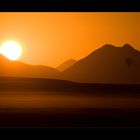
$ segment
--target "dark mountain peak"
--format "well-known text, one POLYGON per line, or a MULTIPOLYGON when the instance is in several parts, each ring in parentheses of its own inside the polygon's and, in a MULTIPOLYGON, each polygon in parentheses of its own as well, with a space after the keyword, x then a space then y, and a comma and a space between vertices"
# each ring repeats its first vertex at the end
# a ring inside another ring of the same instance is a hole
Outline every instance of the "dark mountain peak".
POLYGON ((135 49, 129 44, 127 43, 122 46, 124 48, 131 49, 135 49))
POLYGON ((107 48, 105 49, 109 48, 113 48, 116 47, 110 44, 106 44, 101 47, 102 48, 107 48))
POLYGON ((64 62, 56 68, 57 70, 62 71, 63 71, 70 67, 77 62, 75 59, 70 59, 64 62))
MULTIPOLYGON (((105 49, 114 48, 120 48, 110 44, 106 44, 104 45, 99 49, 103 48, 105 49)), ((122 48, 131 49, 135 49, 129 44, 127 43, 123 45, 122 48)))
POLYGON ((95 50, 87 56, 82 59, 92 58, 91 59, 96 56, 96 58, 98 54, 99 55, 101 56, 105 54, 108 54, 113 53, 111 52, 117 50, 114 48, 118 48, 110 44, 106 44, 101 47, 95 50))
MULTIPOLYGON (((106 53, 110 54, 111 53, 117 54, 118 53, 124 52, 127 53, 125 52, 129 53, 133 53, 133 55, 136 51, 137 52, 139 51, 137 50, 130 45, 130 44, 127 43, 125 44, 121 47, 114 46, 110 44, 106 44, 104 45, 100 48, 98 50, 101 50, 99 51, 103 53, 103 55, 106 53)), ((97 50, 94 51, 95 53, 96 51, 97 50)))
POLYGON ((115 49, 116 47, 117 49, 117 47, 111 44, 106 44, 104 45, 91 53, 92 54, 93 52, 93 54, 98 52, 103 53, 107 53, 115 49))

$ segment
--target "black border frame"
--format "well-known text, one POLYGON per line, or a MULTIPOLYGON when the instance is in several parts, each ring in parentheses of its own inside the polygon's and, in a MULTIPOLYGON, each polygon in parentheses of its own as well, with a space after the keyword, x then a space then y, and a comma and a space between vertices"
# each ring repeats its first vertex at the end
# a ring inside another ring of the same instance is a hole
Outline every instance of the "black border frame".
MULTIPOLYGON (((0 12, 138 12, 140 11, 140 7, 139 2, 138 0, 108 0, 84 0, 86 1, 80 0, 59 0, 61 1, 55 0, 45 0, 35 1, 37 0, 31 1, 33 2, 29 1, 23 0, 25 1, 13 0, 14 1, 9 0, 9 1, 5 0, 0 2, 0 12)), ((0 131, 1 137, 7 137, 11 138, 11 136, 15 136, 19 138, 26 136, 28 137, 31 136, 31 138, 39 136, 40 139, 42 137, 51 138, 55 137, 58 138, 58 136, 65 137, 65 140, 66 139, 74 135, 74 138, 84 138, 88 139, 90 137, 97 138, 95 137, 100 138, 100 137, 105 138, 104 136, 110 137, 114 138, 121 135, 121 139, 123 135, 125 137, 124 138, 132 136, 132 137, 136 136, 136 137, 140 135, 140 128, 0 128, 0 131)))
POLYGON ((27 0, 5 0, 4 1, 0 1, 0 12, 136 12, 140 11, 140 7, 139 0, 37 0, 31 0, 33 1, 27 0))

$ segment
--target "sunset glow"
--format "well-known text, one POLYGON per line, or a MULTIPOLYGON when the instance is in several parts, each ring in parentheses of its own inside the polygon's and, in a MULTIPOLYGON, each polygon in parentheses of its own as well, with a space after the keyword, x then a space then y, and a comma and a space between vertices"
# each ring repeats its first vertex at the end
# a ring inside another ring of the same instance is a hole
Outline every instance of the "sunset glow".
POLYGON ((139 30, 140 20, 140 12, 1 12, 0 15, 1 22, 0 23, 0 41, 2 42, 6 40, 18 40, 22 46, 24 51, 23 55, 20 59, 20 61, 33 65, 44 65, 53 67, 57 67, 65 61, 71 59, 79 60, 105 44, 110 43, 108 44, 113 44, 118 47, 123 45, 124 43, 128 43, 135 47, 136 49, 140 50, 140 43, 139 38, 140 34, 139 30))
POLYGON ((21 46, 18 42, 14 41, 7 41, 3 43, 0 48, 0 53, 9 59, 15 61, 13 60, 18 60, 16 59, 20 58, 21 54, 22 54, 22 50, 21 46))

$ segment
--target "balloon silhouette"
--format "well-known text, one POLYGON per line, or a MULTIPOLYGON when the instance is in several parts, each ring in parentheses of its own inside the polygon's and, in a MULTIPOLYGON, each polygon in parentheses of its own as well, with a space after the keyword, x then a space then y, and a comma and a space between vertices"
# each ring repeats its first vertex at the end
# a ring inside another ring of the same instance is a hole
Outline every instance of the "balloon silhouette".
POLYGON ((129 58, 126 58, 126 63, 128 66, 129 68, 133 63, 133 59, 131 57, 127 57, 129 58))

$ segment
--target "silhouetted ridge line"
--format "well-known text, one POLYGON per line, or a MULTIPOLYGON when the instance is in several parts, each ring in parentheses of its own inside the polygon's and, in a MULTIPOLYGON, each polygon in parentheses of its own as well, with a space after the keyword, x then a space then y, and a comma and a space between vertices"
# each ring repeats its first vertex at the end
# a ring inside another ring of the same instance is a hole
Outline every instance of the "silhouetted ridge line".
POLYGON ((123 84, 139 84, 140 82, 140 73, 139 75, 140 69, 140 52, 132 47, 130 44, 126 43, 121 47, 117 47, 110 44, 106 44, 91 53, 87 56, 78 61, 73 65, 59 74, 55 76, 55 78, 85 83, 104 83, 123 84))
POLYGON ((5 76, 20 77, 28 77, 43 78, 47 78, 48 75, 58 73, 58 71, 54 68, 48 66, 36 65, 32 65, 28 64, 18 61, 11 61, 7 59, 7 58, 2 55, 0 55, 0 76, 5 76))
POLYGON ((63 71, 70 67, 77 62, 77 61, 73 59, 70 59, 64 62, 60 65, 57 67, 56 68, 57 70, 62 71, 63 71))

